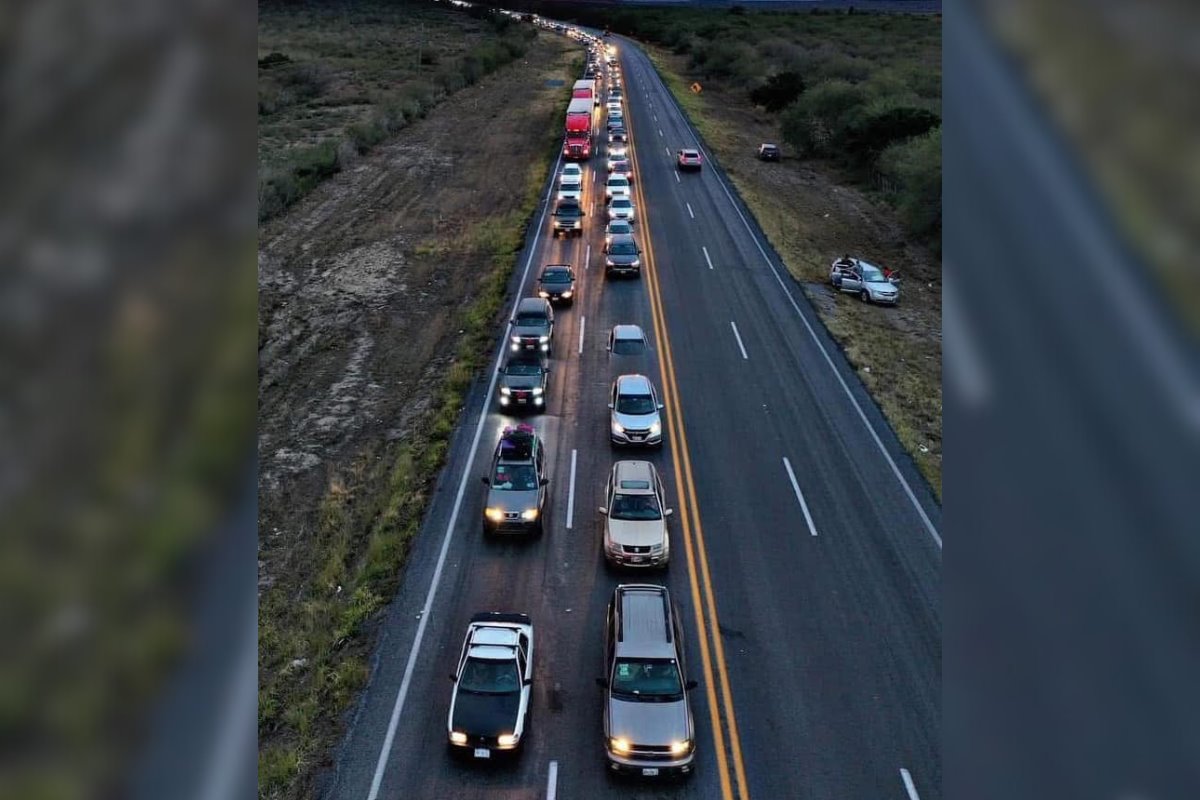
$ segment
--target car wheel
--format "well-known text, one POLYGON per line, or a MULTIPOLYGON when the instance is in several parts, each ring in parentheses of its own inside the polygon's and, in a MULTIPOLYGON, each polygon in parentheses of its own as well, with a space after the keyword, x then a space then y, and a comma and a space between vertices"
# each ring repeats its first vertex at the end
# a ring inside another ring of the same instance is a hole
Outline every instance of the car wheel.
POLYGON ((865 304, 869 303, 870 299, 869 292, 865 289, 860 291, 860 300, 865 304))

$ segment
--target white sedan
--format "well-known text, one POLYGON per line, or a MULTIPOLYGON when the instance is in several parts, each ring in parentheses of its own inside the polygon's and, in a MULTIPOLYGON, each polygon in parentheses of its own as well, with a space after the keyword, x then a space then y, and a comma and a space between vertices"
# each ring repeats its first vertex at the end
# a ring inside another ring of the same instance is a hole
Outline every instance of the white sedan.
POLYGON ((479 760, 489 760, 502 753, 510 753, 520 749, 526 730, 533 678, 534 637, 529 615, 517 613, 485 612, 472 616, 455 672, 451 676, 454 686, 447 723, 448 742, 452 750, 479 760))

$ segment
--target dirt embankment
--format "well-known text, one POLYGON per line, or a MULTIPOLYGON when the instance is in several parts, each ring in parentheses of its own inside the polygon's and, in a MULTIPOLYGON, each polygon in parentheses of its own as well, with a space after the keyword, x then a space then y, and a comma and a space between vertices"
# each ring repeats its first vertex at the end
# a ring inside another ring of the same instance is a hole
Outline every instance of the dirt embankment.
POLYGON ((363 682, 370 637, 361 625, 387 598, 423 509, 425 492, 445 448, 444 436, 430 459, 429 427, 452 428, 454 387, 465 385, 470 364, 462 358, 461 342, 492 321, 478 299, 497 294, 521 237, 530 187, 542 184, 577 50, 557 37, 539 36, 522 59, 445 100, 421 120, 319 186, 287 213, 260 228, 259 267, 260 651, 260 782, 267 775, 267 797, 299 797, 305 776, 320 765, 336 733, 336 715, 363 682), (381 519, 391 530, 390 538, 380 538, 381 519))

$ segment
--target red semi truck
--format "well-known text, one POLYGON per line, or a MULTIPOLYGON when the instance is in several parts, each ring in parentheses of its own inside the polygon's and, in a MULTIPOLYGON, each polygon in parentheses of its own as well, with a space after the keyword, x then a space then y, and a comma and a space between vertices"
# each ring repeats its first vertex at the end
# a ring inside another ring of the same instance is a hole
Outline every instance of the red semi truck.
POLYGON ((590 99, 594 105, 599 105, 599 96, 596 89, 595 80, 591 79, 585 79, 574 82, 572 98, 574 99, 583 98, 590 99))
POLYGON ((592 123, 593 101, 589 98, 578 97, 572 100, 567 110, 563 151, 564 158, 571 160, 590 160, 592 144, 592 123))

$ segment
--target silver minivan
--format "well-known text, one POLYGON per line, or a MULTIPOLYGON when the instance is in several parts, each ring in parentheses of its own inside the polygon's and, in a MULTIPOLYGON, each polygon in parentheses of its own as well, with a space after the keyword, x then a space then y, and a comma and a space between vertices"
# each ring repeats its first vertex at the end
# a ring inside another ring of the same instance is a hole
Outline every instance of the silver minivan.
POLYGON ((606 674, 596 680, 605 690, 603 725, 607 760, 611 771, 653 778, 691 775, 695 756, 695 731, 688 693, 697 685, 686 677, 681 626, 666 586, 644 584, 625 584, 617 586, 608 608, 604 666, 606 674))

